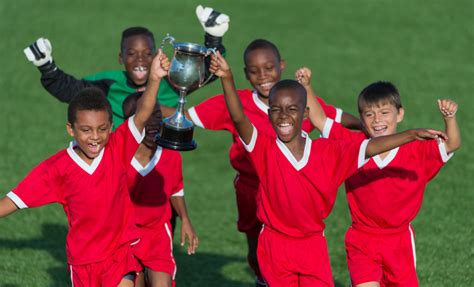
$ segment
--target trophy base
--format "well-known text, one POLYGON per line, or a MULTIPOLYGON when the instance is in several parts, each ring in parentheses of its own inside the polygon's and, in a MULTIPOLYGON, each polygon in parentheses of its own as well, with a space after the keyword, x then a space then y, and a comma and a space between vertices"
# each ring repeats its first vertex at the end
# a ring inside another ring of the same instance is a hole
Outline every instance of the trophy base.
POLYGON ((165 148, 180 151, 188 151, 193 150, 198 146, 192 137, 193 135, 193 128, 181 130, 177 130, 169 127, 164 124, 161 131, 161 134, 157 134, 155 138, 156 143, 161 146, 165 148))

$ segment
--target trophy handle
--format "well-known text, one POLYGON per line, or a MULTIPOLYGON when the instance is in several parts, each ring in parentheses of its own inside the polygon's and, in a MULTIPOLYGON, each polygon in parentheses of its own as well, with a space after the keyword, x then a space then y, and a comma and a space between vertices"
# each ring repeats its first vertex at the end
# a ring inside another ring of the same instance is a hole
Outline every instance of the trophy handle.
POLYGON ((168 32, 164 38, 163 37, 160 47, 160 49, 164 50, 163 49, 165 45, 167 41, 168 42, 169 42, 173 47, 175 39, 176 38, 172 37, 168 32))
MULTIPOLYGON (((212 54, 216 56, 217 56, 217 53, 216 48, 208 48, 204 57, 206 57, 212 54)), ((207 79, 202 83, 199 85, 199 89, 200 88, 209 82, 214 75, 212 72, 207 79)))

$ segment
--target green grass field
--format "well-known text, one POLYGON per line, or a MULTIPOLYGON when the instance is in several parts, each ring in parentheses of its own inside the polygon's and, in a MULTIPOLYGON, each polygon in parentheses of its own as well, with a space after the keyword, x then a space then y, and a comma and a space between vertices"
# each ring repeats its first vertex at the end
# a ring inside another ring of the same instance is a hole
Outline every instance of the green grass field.
MULTIPOLYGON (((474 197, 473 193, 474 155, 472 148, 474 141, 474 97, 474 2, 469 0, 399 1, 380 0, 344 1, 252 1, 248 0, 234 1, 59 1, 4 0, 0 2, 0 51, 2 68, 0 72, 0 123, 0 196, 4 196, 13 187, 40 161, 66 147, 69 139, 65 131, 66 105, 59 103, 43 89, 39 81, 39 72, 24 57, 22 49, 42 35, 49 38, 53 46, 53 57, 61 68, 79 78, 103 70, 121 68, 117 62, 120 34, 125 27, 140 25, 149 27, 155 34, 157 42, 169 31, 179 41, 202 42, 203 33, 194 13, 195 5, 202 4, 225 12, 231 16, 230 29, 225 38, 229 61, 236 75, 237 87, 249 87, 242 72, 242 53, 246 45, 255 38, 266 38, 276 43, 287 63, 284 78, 292 78, 296 68, 304 65, 312 69, 314 87, 325 100, 351 113, 356 113, 356 97, 362 88, 371 82, 382 79, 393 81, 399 88, 406 111, 400 130, 415 127, 444 128, 436 103, 437 98, 451 98, 459 103, 458 119, 463 137, 462 148, 428 186, 421 211, 413 224, 417 233, 417 268, 421 286, 474 286, 474 197)), ((183 154, 186 197, 190 214, 201 241, 198 253, 190 258, 176 245, 175 251, 178 263, 177 286, 253 286, 253 278, 246 262, 246 245, 244 236, 235 230, 236 212, 232 182, 234 174, 228 162, 227 153, 231 138, 227 133, 197 130, 195 137, 200 147, 195 151, 183 154)), ((0 287, 37 286, 70 286, 63 245, 68 223, 60 205, 52 205, 31 210, 21 211, 0 220, 0 287)), ((342 238, 351 221, 342 188, 334 209, 328 220, 326 233, 336 286, 348 286, 349 281, 342 238)), ((198 90, 189 98, 190 106, 222 91, 219 83, 198 90)))

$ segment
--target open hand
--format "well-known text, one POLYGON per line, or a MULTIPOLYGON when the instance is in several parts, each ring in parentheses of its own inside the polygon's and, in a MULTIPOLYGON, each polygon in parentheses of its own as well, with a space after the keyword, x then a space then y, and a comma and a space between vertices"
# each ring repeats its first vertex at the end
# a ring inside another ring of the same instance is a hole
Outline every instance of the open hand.
POLYGON ((186 237, 188 238, 188 242, 187 253, 189 255, 195 254, 195 252, 198 247, 199 242, 198 237, 193 228, 190 222, 186 220, 184 220, 183 222, 182 220, 181 231, 181 246, 185 246, 186 237))
POLYGON ((429 129, 413 129, 414 133, 417 140, 424 140, 433 139, 445 141, 449 138, 448 137, 446 133, 437 130, 429 129))

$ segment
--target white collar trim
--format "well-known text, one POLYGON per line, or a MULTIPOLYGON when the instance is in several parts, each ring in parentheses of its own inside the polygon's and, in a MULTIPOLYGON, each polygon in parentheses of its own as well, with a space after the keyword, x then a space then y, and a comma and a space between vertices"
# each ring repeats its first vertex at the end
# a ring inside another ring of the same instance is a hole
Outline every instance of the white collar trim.
POLYGON ((162 153, 162 147, 158 146, 153 156, 150 161, 149 161, 145 167, 142 166, 138 160, 134 157, 132 159, 131 164, 139 174, 143 176, 143 177, 150 173, 155 167, 159 161, 161 157, 162 153))
POLYGON ((254 102, 258 108, 266 114, 268 115, 268 109, 269 109, 268 105, 263 102, 258 96, 257 91, 254 90, 252 94, 254 102))
POLYGON ((100 163, 104 153, 105 149, 105 147, 103 148, 97 157, 93 159, 92 163, 90 165, 88 164, 75 152, 74 147, 78 146, 77 142, 75 141, 71 141, 69 146, 67 150, 67 152, 73 161, 86 172, 91 175, 92 175, 97 168, 100 163))
POLYGON ((396 156, 399 149, 399 147, 395 147, 397 148, 392 149, 386 157, 382 160, 382 158, 378 155, 372 157, 374 161, 379 168, 380 169, 382 169, 388 165, 395 157, 396 156))
POLYGON ((302 135, 305 139, 305 144, 303 157, 298 161, 295 158, 291 152, 285 144, 284 144, 278 137, 276 141, 278 146, 280 150, 297 171, 298 171, 305 167, 308 162, 311 150, 311 146, 312 142, 307 133, 303 132, 302 131, 302 135))

